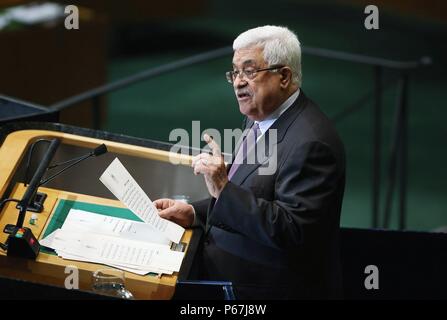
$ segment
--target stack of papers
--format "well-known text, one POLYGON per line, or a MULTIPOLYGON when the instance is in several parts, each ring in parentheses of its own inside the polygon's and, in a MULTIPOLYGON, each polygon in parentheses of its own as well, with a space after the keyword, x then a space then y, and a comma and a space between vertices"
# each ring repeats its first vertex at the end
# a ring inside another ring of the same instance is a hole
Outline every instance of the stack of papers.
POLYGON ((54 249, 59 256, 65 259, 106 264, 111 266, 142 275, 152 272, 160 274, 171 274, 179 271, 185 253, 170 250, 172 242, 179 243, 185 229, 170 221, 159 217, 158 212, 153 203, 127 171, 117 157, 106 170, 100 179, 118 199, 122 202, 144 222, 142 222, 112 217, 76 209, 71 209, 61 229, 58 229, 40 241, 41 245, 54 249))

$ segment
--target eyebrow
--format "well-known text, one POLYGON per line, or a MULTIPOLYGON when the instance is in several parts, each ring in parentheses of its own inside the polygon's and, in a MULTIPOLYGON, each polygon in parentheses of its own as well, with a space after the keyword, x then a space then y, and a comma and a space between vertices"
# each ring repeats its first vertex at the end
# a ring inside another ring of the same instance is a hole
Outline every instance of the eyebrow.
MULTIPOLYGON (((252 59, 247 59, 249 60, 245 60, 242 64, 244 66, 248 64, 256 64, 256 61, 252 59)), ((233 68, 234 67, 236 66, 234 62, 232 64, 233 68)))

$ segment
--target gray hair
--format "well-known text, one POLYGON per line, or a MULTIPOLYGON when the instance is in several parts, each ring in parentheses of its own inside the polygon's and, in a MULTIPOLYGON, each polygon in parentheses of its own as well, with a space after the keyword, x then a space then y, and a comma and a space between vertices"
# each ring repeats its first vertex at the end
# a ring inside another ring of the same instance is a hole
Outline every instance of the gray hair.
POLYGON ((301 52, 300 43, 296 35, 286 27, 274 26, 269 25, 250 29, 240 34, 233 42, 233 49, 234 51, 255 46, 263 48, 264 59, 270 66, 278 64, 287 65, 292 71, 292 82, 301 87, 302 80, 301 61, 301 52))

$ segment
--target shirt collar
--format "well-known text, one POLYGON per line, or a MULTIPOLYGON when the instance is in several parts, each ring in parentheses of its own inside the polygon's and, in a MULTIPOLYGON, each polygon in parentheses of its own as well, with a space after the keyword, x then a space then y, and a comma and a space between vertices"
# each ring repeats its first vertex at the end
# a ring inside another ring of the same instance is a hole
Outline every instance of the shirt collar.
POLYGON ((281 115, 295 102, 299 95, 300 91, 300 89, 298 89, 278 108, 271 114, 265 119, 261 121, 255 121, 259 126, 262 136, 281 115))

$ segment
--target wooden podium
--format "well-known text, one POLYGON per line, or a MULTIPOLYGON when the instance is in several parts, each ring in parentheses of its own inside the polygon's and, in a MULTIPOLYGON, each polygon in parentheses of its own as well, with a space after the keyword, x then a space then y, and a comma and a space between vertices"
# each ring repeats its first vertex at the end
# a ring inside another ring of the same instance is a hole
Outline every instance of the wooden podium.
MULTIPOLYGON (((18 167, 24 160, 28 148, 35 140, 43 138, 59 138, 63 144, 89 148, 105 143, 109 152, 169 163, 169 157, 178 157, 180 164, 188 165, 190 161, 190 156, 169 153, 169 151, 98 138, 63 132, 68 127, 72 133, 77 128, 60 125, 54 125, 57 130, 43 130, 35 129, 15 130, 7 134, 3 134, 3 143, 0 148, 0 196, 10 198, 21 199, 26 189, 23 183, 14 181, 14 175, 18 167)), ((35 261, 25 259, 8 257, 4 251, 0 250, 0 276, 56 286, 63 288, 67 275, 65 271, 66 266, 76 266, 79 270, 79 290, 91 291, 92 283, 92 272, 105 267, 103 265, 65 260, 57 256, 41 252, 35 261)), ((173 296, 177 280, 181 277, 185 280, 190 269, 196 248, 191 244, 199 241, 191 241, 193 237, 193 230, 186 230, 181 241, 187 244, 185 257, 180 272, 172 275, 164 275, 160 277, 152 275, 139 276, 125 271, 126 287, 137 299, 169 299, 173 296)), ((35 236, 40 240, 60 199, 71 200, 120 207, 124 207, 119 201, 96 196, 67 191, 60 189, 39 187, 39 191, 47 194, 48 196, 44 204, 44 211, 38 215, 38 219, 36 225, 30 225, 29 220, 32 213, 28 212, 23 226, 30 228, 35 236)), ((16 224, 18 213, 16 203, 8 202, 0 212, 0 225, 1 231, 8 224, 16 224)), ((0 242, 5 243, 8 234, 0 232, 0 242)), ((91 135, 96 136, 101 135, 93 131, 89 131, 91 135)), ((84 133, 88 129, 79 129, 84 133)))

